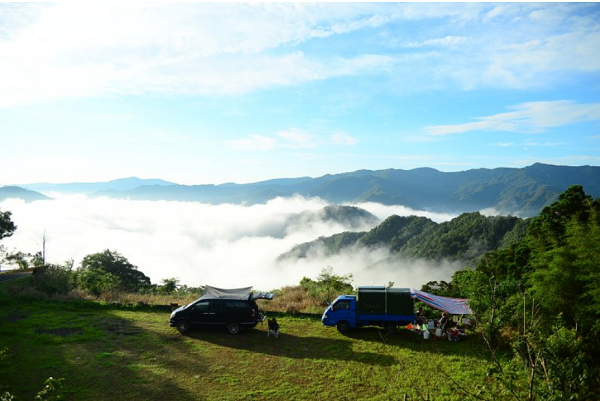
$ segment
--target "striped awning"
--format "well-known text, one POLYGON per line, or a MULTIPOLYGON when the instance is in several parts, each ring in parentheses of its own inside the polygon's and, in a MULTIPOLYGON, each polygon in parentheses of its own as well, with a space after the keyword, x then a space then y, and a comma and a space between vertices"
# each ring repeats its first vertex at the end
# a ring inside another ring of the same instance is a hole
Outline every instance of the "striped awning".
POLYGON ((413 289, 411 289, 411 296, 416 299, 432 307, 446 312, 450 314, 460 315, 465 314, 472 314, 472 310, 469 308, 467 299, 453 298, 434 295, 426 292, 413 289))

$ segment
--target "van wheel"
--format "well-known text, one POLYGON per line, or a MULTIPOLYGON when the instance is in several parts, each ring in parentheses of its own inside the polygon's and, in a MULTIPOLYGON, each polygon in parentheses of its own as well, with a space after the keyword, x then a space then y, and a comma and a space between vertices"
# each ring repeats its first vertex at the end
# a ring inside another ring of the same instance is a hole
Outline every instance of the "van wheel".
POLYGON ((238 323, 230 323, 228 326, 228 330, 230 334, 234 334, 234 335, 239 333, 240 329, 240 327, 238 323))
POLYGON ((351 328, 348 322, 344 321, 339 321, 336 326, 337 328, 340 333, 347 333, 350 329, 351 328))
POLYGON ((180 333, 186 333, 190 330, 190 326, 188 321, 184 320, 180 320, 177 322, 177 326, 176 326, 180 333))

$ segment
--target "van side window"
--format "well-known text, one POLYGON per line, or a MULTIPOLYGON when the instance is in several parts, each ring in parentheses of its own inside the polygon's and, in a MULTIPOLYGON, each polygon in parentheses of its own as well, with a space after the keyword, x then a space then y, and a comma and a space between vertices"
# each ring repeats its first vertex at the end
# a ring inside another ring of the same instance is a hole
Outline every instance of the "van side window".
POLYGON ((194 310, 197 311, 204 312, 208 311, 209 307, 209 302, 207 301, 203 301, 196 303, 194 306, 194 310))
POLYGON ((221 300, 212 300, 211 303, 211 310, 214 311, 222 311, 226 310, 226 308, 225 301, 221 300))
POLYGON ((247 303, 243 301, 229 300, 230 301, 226 301, 226 308, 230 310, 234 309, 237 310, 244 309, 248 309, 249 307, 247 303))
POLYGON ((332 306, 332 310, 339 310, 350 309, 350 301, 342 300, 341 300, 337 302, 332 306))

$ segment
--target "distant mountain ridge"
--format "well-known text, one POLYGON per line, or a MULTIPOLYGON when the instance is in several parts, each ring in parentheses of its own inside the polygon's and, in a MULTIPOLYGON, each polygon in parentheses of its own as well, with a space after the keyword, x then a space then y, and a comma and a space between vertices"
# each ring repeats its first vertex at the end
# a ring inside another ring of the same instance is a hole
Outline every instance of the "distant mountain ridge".
POLYGON ((66 194, 88 194, 100 191, 125 191, 134 189, 142 186, 153 185, 164 186, 177 184, 159 179, 142 179, 135 177, 129 177, 103 182, 63 183, 56 184, 48 183, 40 183, 20 185, 21 187, 38 192, 54 192, 66 194))
POLYGON ((411 170, 390 169, 373 171, 366 170, 316 177, 282 178, 246 184, 229 183, 217 185, 181 185, 162 180, 146 180, 131 178, 100 183, 52 184, 29 184, 22 187, 40 192, 85 193, 89 196, 139 200, 163 200, 200 202, 212 204, 229 203, 247 205, 263 203, 275 198, 296 195, 321 198, 333 204, 375 202, 390 205, 402 205, 415 209, 458 214, 494 208, 498 213, 530 217, 538 215, 544 207, 550 204, 571 185, 580 184, 591 197, 600 197, 600 166, 557 166, 537 163, 523 168, 476 169, 458 172, 441 172, 432 168, 419 168, 411 170))
POLYGON ((47 196, 37 192, 29 190, 16 186, 5 186, 0 188, 0 201, 13 198, 22 199, 26 202, 31 202, 41 200, 50 200, 51 198, 47 196))
POLYGON ((279 179, 247 184, 146 186, 124 191, 104 191, 94 194, 100 196, 145 200, 163 200, 196 201, 214 204, 224 203, 247 204, 263 203, 278 196, 285 197, 297 194, 309 197, 319 197, 334 204, 345 203, 375 202, 390 205, 402 205, 418 210, 428 210, 438 212, 461 213, 493 208, 503 214, 513 214, 525 217, 535 216, 546 206, 556 200, 559 194, 574 184, 582 185, 587 193, 595 197, 600 197, 600 166, 555 166, 538 163, 524 168, 477 169, 458 172, 443 172, 430 168, 420 168, 412 170, 402 170, 392 169, 375 171, 363 170, 314 178, 279 179))

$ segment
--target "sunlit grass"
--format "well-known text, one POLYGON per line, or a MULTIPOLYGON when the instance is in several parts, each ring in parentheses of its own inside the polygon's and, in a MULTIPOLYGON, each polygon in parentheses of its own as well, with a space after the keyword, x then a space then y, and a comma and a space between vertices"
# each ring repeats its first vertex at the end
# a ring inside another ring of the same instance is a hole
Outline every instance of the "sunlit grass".
POLYGON ((406 329, 390 336, 375 328, 357 329, 344 336, 334 328, 324 327, 317 317, 269 312, 275 314, 281 326, 280 338, 267 337, 266 323, 232 336, 225 329, 197 330, 185 336, 168 325, 169 309, 123 308, 106 302, 66 299, 8 298, 4 291, 0 305, 0 350, 7 349, 0 361, 0 394, 8 390, 19 399, 32 399, 48 377, 65 378, 63 392, 67 399, 80 400, 152 399, 204 400, 277 399, 401 399, 406 395, 411 399, 469 399, 461 389, 477 391, 485 384, 489 388, 494 384, 486 381, 486 372, 491 366, 483 347, 475 338, 457 343, 440 340, 427 340, 406 329))

